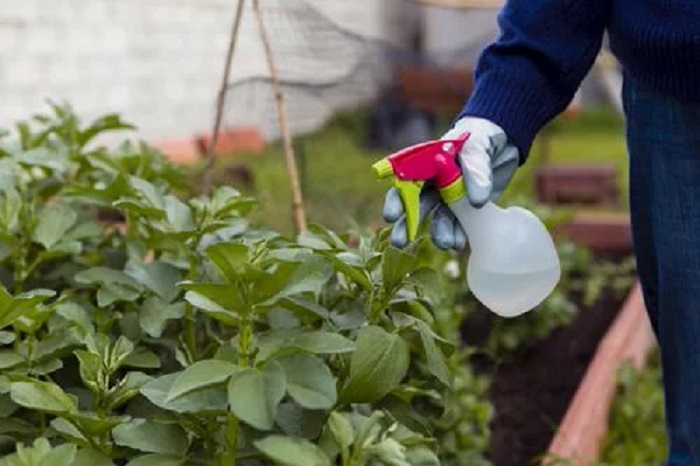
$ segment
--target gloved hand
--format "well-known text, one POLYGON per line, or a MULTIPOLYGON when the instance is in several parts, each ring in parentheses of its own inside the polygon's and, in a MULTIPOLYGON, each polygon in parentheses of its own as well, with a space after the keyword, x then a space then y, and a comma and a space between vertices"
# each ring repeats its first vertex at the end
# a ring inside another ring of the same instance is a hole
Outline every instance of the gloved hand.
MULTIPOLYGON (((488 202, 497 200, 512 178, 519 164, 519 156, 517 148, 508 142, 506 134, 499 126, 485 119, 473 117, 464 117, 456 122, 454 126, 441 139, 456 139, 465 132, 471 133, 458 155, 458 161, 463 173, 469 200, 472 205, 479 208, 488 202)), ((434 243, 438 248, 446 250, 451 249, 459 250, 464 248, 468 241, 464 231, 455 217, 441 199, 438 190, 427 183, 420 196, 420 223, 432 212, 431 236, 434 243)), ((391 188, 386 195, 383 211, 384 220, 393 224, 391 235, 391 244, 402 249, 408 242, 404 207, 398 192, 395 188, 391 188)))

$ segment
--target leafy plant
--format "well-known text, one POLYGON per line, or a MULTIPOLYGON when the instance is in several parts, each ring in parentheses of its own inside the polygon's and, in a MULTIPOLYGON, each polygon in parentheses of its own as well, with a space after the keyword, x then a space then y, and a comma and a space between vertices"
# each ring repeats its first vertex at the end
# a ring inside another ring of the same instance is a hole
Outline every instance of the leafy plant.
POLYGON ((68 106, 53 106, 51 116, 40 115, 0 140, 0 334, 0 448, 11 454, 2 460, 9 464, 109 464, 344 465, 383 464, 397 466, 463 464, 454 458, 472 458, 479 465, 488 433, 489 405, 482 399, 484 384, 473 377, 452 341, 441 333, 434 316, 441 313, 442 280, 428 264, 434 260, 420 243, 403 252, 388 246, 387 232, 354 238, 357 247, 349 247, 351 237, 316 227, 294 239, 250 226, 244 217, 256 204, 231 187, 220 187, 209 197, 186 197, 180 172, 147 146, 125 143, 113 151, 95 144, 102 132, 129 127, 114 115, 83 126, 68 106))
POLYGON ((623 464, 634 466, 662 464, 667 460, 668 448, 666 438, 664 412, 664 398, 661 381, 661 372, 658 352, 654 352, 647 368, 640 372, 628 364, 621 368, 618 375, 619 384, 618 393, 611 411, 609 431, 605 440, 600 462, 601 466, 623 464))

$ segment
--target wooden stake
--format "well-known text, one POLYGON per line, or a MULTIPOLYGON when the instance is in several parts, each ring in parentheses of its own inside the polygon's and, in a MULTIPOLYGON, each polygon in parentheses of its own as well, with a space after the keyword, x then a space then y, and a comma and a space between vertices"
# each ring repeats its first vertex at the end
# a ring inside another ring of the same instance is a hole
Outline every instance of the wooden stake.
POLYGON ((253 0, 254 9, 260 32, 261 39, 263 43, 267 62, 271 77, 277 108, 280 128, 283 139, 287 169, 290 180, 292 195, 292 205, 296 229, 298 233, 307 231, 307 224, 298 172, 295 159, 294 151, 287 113, 277 70, 266 30, 264 24, 260 7, 259 0, 253 0))
POLYGON ((211 190, 212 176, 213 169, 216 159, 216 148, 218 141, 224 111, 231 65, 237 41, 245 0, 238 0, 236 12, 233 21, 225 65, 218 95, 215 120, 212 131, 212 136, 206 155, 206 164, 203 182, 203 190, 205 195, 209 195, 211 190))

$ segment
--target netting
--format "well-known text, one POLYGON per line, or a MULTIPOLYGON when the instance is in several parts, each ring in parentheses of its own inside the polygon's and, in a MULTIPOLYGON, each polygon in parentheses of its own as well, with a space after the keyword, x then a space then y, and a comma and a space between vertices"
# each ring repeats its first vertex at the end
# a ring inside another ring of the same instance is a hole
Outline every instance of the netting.
MULTIPOLYGON (((495 8, 472 8, 456 9, 422 6, 411 0, 265 0, 260 3, 287 105, 292 132, 296 134, 309 132, 318 128, 339 110, 360 105, 376 98, 396 80, 396 72, 402 66, 472 69, 484 45, 495 38, 498 33, 495 8)), ((239 41, 233 62, 224 122, 225 126, 255 125, 266 139, 278 139, 279 131, 276 106, 258 26, 249 1, 242 19, 239 41)), ((442 81, 435 86, 452 86, 452 102, 461 88, 466 92, 469 84, 458 77, 456 81, 442 81)), ((604 86, 605 101, 617 90, 594 73, 595 89, 604 86)))
MULTIPOLYGON (((267 0, 261 2, 265 24, 268 32, 288 108, 290 123, 295 134, 312 131, 322 125, 338 110, 359 105, 376 97, 391 83, 399 64, 431 62, 436 64, 457 63, 471 66, 481 45, 494 34, 495 24, 493 13, 474 11, 467 15, 472 21, 464 23, 466 17, 462 14, 460 40, 446 48, 434 39, 423 37, 423 45, 417 40, 426 16, 419 6, 409 0, 356 0, 352 1, 304 0, 267 0), (426 40, 438 43, 426 54, 426 40)), ((279 135, 275 103, 257 23, 250 6, 244 14, 228 92, 227 109, 224 121, 226 126, 256 125, 267 139, 276 139, 279 135)))

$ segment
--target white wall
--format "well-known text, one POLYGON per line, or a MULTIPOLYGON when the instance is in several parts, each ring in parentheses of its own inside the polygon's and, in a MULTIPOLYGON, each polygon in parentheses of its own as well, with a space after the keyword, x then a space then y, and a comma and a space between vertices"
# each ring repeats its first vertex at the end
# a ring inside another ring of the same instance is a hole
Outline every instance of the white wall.
MULTIPOLYGON (((228 35, 236 0, 0 0, 0 125, 5 126, 40 110, 46 97, 72 102, 79 113, 87 118, 109 112, 119 112, 139 126, 144 137, 151 139, 187 137, 196 132, 208 131, 212 121, 214 102, 222 70, 228 35)), ((390 44, 399 44, 407 30, 408 3, 403 0, 261 0, 283 78, 318 86, 294 86, 287 89, 293 129, 299 131, 317 127, 335 108, 353 104, 374 95, 388 71, 381 52, 390 44)), ((247 83, 232 88, 225 124, 253 123, 262 126, 266 136, 277 136, 274 109, 267 85, 247 83)), ((249 10, 245 16, 232 74, 235 82, 267 74, 255 23, 249 10)))

